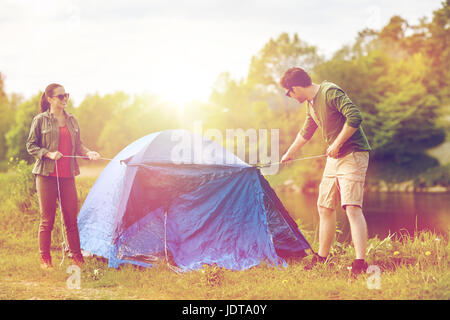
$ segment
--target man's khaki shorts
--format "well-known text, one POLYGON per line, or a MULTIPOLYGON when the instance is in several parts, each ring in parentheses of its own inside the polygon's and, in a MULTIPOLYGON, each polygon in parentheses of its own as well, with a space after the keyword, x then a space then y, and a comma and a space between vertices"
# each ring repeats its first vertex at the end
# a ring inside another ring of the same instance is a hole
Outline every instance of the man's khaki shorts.
POLYGON ((332 209, 336 208, 338 198, 340 195, 341 205, 345 210, 345 205, 355 205, 362 208, 363 200, 365 178, 369 160, 369 151, 363 151, 361 152, 353 152, 341 158, 336 159, 328 157, 319 188, 319 193, 317 205, 332 209))

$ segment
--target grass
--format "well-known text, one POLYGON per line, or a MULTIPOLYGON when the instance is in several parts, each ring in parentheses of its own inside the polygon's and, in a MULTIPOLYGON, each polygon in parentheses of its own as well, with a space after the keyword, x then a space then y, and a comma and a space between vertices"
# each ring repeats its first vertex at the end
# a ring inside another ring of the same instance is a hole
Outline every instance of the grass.
MULTIPOLYGON (((67 271, 70 265, 67 257, 59 267, 62 260, 61 245, 62 239, 58 211, 52 241, 52 255, 55 268, 51 271, 40 270, 37 242, 37 230, 39 222, 39 212, 36 196, 33 192, 33 178, 28 175, 26 165, 16 164, 16 173, 0 173, 0 216, 0 299, 24 300, 29 299, 71 300, 76 299, 88 300, 131 299, 237 299, 242 300, 265 299, 365 299, 433 299, 450 300, 449 246, 448 235, 438 236, 430 232, 394 235, 384 239, 373 238, 369 240, 368 253, 368 263, 377 266, 380 273, 378 278, 376 273, 364 274, 357 279, 351 279, 347 267, 354 258, 353 246, 343 243, 336 243, 333 247, 333 266, 323 265, 312 271, 305 272, 302 267, 309 261, 308 257, 300 261, 289 261, 288 267, 276 267, 264 264, 245 271, 231 271, 212 266, 206 266, 200 270, 177 274, 162 262, 149 270, 126 265, 118 269, 109 269, 105 261, 94 257, 86 259, 86 265, 82 268, 79 289, 71 289, 73 274, 67 271), (379 288, 372 288, 378 281, 379 288)), ((95 180, 95 175, 77 177, 77 186, 81 204, 95 180)), ((318 245, 314 240, 314 232, 303 232, 315 249, 318 245)))

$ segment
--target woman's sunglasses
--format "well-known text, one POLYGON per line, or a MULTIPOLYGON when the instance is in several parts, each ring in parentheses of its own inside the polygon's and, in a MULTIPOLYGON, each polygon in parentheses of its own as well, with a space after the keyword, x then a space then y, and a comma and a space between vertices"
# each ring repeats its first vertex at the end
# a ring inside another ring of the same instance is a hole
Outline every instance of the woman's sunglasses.
POLYGON ((290 97, 290 95, 293 90, 292 86, 291 89, 290 87, 286 93, 286 96, 289 97, 290 97))
POLYGON ((63 100, 66 98, 69 99, 69 93, 64 93, 66 94, 60 94, 52 97, 57 97, 58 99, 62 101, 63 100))

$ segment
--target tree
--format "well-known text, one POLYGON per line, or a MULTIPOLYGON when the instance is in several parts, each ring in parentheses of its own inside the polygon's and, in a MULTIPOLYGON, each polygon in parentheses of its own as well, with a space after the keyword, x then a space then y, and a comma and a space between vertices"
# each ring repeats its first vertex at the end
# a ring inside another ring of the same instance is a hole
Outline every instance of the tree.
POLYGON ((7 157, 7 151, 6 134, 9 130, 14 121, 15 113, 17 105, 20 103, 21 97, 14 94, 9 97, 4 90, 4 81, 5 77, 0 73, 0 163, 6 161, 7 157))
POLYGON ((317 48, 308 44, 300 39, 296 33, 292 38, 287 33, 283 33, 276 40, 270 39, 259 53, 252 58, 247 79, 247 83, 251 86, 266 86, 266 89, 280 94, 283 90, 279 85, 279 81, 284 72, 289 68, 299 66, 310 72, 314 66, 323 60, 317 53, 317 48))
POLYGON ((14 120, 9 130, 6 135, 7 155, 8 158, 12 157, 25 160, 29 163, 33 163, 34 159, 31 155, 29 155, 26 149, 26 143, 33 118, 40 112, 40 100, 42 93, 39 93, 19 105, 17 112, 15 114, 14 120))
POLYGON ((126 94, 122 92, 117 92, 112 94, 108 94, 104 96, 100 96, 99 94, 90 95, 86 96, 79 106, 73 110, 79 123, 82 141, 91 149, 101 151, 101 144, 99 143, 99 139, 106 125, 114 118, 115 114, 126 107, 129 103, 130 97, 126 94))
POLYGON ((113 156, 128 144, 141 137, 150 133, 178 127, 178 118, 173 116, 175 108, 162 101, 157 96, 142 94, 144 95, 136 95, 132 101, 125 105, 125 104, 113 112, 111 117, 106 124, 102 128, 101 133, 98 139, 99 150, 107 156, 113 156))
MULTIPOLYGON (((305 110, 295 101, 286 97, 279 83, 282 74, 291 67, 298 66, 310 69, 322 59, 317 55, 315 47, 307 45, 295 34, 292 39, 285 33, 279 36, 276 40, 270 39, 259 53, 253 57, 247 77, 241 80, 231 79, 229 74, 225 73, 220 76, 210 98, 210 102, 212 106, 209 110, 207 125, 214 123, 220 130, 231 129, 255 130, 266 129, 270 136, 270 130, 279 129, 278 153, 281 157, 295 138, 306 116, 305 110)), ((321 172, 316 170, 316 161, 305 164, 297 163, 295 167, 281 166, 280 170, 287 170, 296 181, 306 185, 310 184, 315 185, 320 181, 321 172)), ((317 133, 301 152, 306 155, 317 155, 324 152, 325 147, 321 140, 321 135, 317 133)), ((271 153, 273 147, 268 140, 268 147, 271 153)), ((247 153, 252 146, 247 148, 247 153)))
POLYGON ((383 100, 378 103, 377 107, 380 126, 374 138, 373 144, 378 156, 394 155, 397 162, 401 163, 405 156, 409 158, 408 154, 417 154, 442 143, 445 139, 445 131, 436 124, 439 114, 439 100, 435 95, 428 93, 424 81, 426 74, 425 70, 429 67, 427 59, 419 53, 391 65, 390 71, 387 77, 390 82, 389 90, 386 91, 383 100))
POLYGON ((443 103, 447 106, 450 102, 450 20, 450 0, 446 0, 443 4, 443 7, 437 10, 433 14, 433 21, 427 25, 429 35, 423 47, 426 51, 427 56, 430 58, 432 67, 431 72, 432 77, 429 80, 430 86, 433 86, 435 93, 439 95, 443 103))

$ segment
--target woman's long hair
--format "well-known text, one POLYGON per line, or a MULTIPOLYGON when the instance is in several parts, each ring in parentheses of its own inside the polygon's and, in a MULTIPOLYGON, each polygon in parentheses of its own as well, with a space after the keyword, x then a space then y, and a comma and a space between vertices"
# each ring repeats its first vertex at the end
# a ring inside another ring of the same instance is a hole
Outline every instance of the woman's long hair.
POLYGON ((40 106, 41 106, 41 112, 43 112, 47 111, 50 107, 50 103, 49 103, 47 98, 53 96, 53 92, 56 88, 61 87, 62 87, 62 85, 54 83, 52 83, 47 86, 43 94, 42 94, 40 106))

